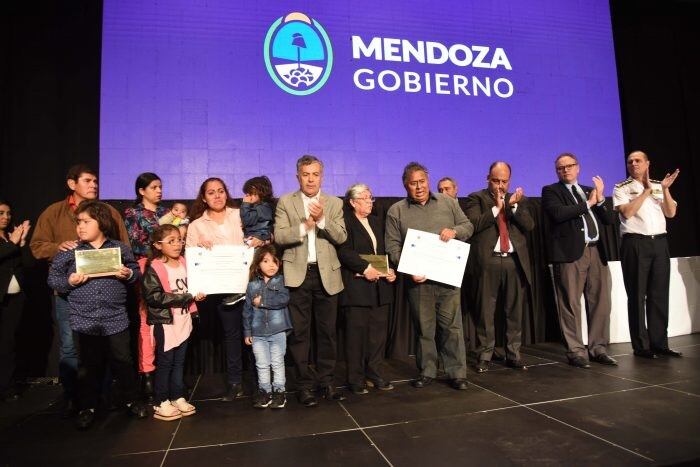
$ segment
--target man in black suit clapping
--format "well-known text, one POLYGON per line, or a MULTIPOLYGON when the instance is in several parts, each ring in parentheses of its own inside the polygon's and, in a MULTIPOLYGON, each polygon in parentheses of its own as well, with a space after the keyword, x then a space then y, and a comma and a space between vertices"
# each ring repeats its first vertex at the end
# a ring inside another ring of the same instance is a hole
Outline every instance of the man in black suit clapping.
POLYGON ((607 264, 607 257, 603 244, 599 241, 601 224, 613 224, 614 213, 605 206, 604 187, 603 180, 598 176, 593 177, 594 187, 578 185, 580 167, 576 156, 570 153, 562 153, 555 161, 555 167, 559 182, 542 188, 542 205, 544 214, 545 240, 548 261, 552 275, 561 330, 567 346, 567 356, 571 365, 580 368, 589 368, 587 354, 592 361, 608 365, 617 365, 616 361, 606 354, 609 337, 611 302, 610 287, 611 279, 607 264), (588 349, 583 345, 581 321, 581 294, 585 294, 588 328, 588 349))
POLYGON ((505 312, 506 326, 506 364, 512 368, 525 369, 520 357, 523 304, 527 299, 530 282, 530 261, 524 233, 533 229, 534 221, 526 207, 522 188, 517 188, 513 194, 508 192, 511 175, 511 166, 505 162, 495 162, 490 166, 487 178, 488 188, 468 195, 465 212, 474 225, 474 234, 470 241, 472 246, 467 265, 467 274, 476 310, 479 316, 477 322, 478 353, 476 370, 480 373, 485 372, 494 353, 495 339, 494 317, 499 296, 505 312))

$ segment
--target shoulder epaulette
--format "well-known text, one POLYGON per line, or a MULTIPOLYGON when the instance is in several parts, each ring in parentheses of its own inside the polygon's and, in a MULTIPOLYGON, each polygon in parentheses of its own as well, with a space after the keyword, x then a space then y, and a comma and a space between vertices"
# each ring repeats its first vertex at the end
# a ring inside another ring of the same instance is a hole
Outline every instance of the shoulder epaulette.
POLYGON ((631 178, 629 178, 625 180, 616 184, 615 185, 616 188, 622 187, 632 182, 634 180, 631 178))

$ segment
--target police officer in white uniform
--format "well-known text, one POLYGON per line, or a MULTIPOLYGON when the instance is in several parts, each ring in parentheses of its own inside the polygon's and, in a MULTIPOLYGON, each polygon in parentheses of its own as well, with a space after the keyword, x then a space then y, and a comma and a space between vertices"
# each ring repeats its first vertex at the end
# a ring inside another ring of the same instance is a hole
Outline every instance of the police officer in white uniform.
POLYGON ((628 316, 631 340, 635 356, 654 359, 659 355, 681 357, 682 353, 669 349, 667 332, 669 315, 670 256, 666 236, 666 217, 671 218, 676 215, 677 203, 672 197, 669 189, 679 174, 678 168, 671 174, 667 173, 662 181, 651 180, 649 176, 650 163, 647 155, 639 150, 628 154, 627 161, 628 179, 616 185, 613 191, 613 203, 620 216, 622 237, 621 256, 623 276, 628 299, 628 316))

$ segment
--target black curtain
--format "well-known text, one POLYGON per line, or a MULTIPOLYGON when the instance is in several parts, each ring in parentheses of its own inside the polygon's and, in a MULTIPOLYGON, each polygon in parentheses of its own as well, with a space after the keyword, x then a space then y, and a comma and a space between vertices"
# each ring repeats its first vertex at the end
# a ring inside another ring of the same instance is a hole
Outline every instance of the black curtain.
MULTIPOLYGON (((35 222, 44 207, 65 196, 65 173, 70 165, 82 161, 97 168, 99 160, 99 118, 102 3, 98 0, 75 0, 40 4, 14 1, 2 2, 0 20, 3 39, 0 43, 0 197, 11 202, 16 220, 27 218, 35 222)), ((652 159, 652 175, 657 178, 679 166, 682 174, 671 189, 679 203, 678 215, 668 223, 672 256, 699 256, 700 189, 694 182, 700 175, 697 161, 700 133, 698 75, 700 5, 693 1, 669 0, 611 0, 611 7, 626 152, 642 148, 652 159)), ((50 351, 52 345, 49 292, 45 285, 46 265, 39 263, 30 269, 29 299, 19 337, 19 373, 25 375, 55 374, 50 351)), ((533 255, 534 281, 533 295, 526 314, 524 338, 526 343, 560 339, 553 308, 551 288, 543 263, 541 230, 537 227, 528 240, 533 255)), ((391 320, 389 355, 402 358, 413 351, 413 331, 403 299, 402 284, 397 284, 397 300, 391 320)), ((215 343, 198 348, 196 367, 214 370, 220 367, 215 343)), ((465 335, 471 348, 473 341, 473 328, 470 311, 465 301, 465 335)), ((606 241, 616 251, 615 230, 604 232, 606 241)), ((394 198, 378 202, 377 213, 382 216, 394 198)), ((536 218, 542 217, 538 200, 531 197, 531 207, 536 218)), ((483 187, 461 187, 464 194, 483 187)), ((124 208, 127 203, 117 201, 115 205, 124 208)), ((614 181, 605 181, 610 191, 614 181)), ((399 184, 398 179, 386 183, 399 184)))

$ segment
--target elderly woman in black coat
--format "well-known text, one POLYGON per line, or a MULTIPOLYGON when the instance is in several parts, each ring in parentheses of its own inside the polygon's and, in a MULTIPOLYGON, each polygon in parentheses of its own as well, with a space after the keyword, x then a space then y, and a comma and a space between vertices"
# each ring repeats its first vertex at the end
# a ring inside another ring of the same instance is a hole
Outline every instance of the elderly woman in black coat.
MULTIPOLYGON (((0 400, 14 400, 18 398, 18 394, 12 384, 15 362, 15 337, 20 321, 25 299, 23 287, 23 251, 30 228, 29 221, 25 221, 19 225, 11 227, 11 209, 7 202, 0 200, 0 400)), ((25 248, 24 252, 25 256, 31 256, 25 248)))
POLYGON ((393 390, 391 383, 383 378, 381 370, 387 335, 388 318, 393 294, 391 283, 397 278, 394 271, 389 269, 388 274, 381 274, 359 255, 385 255, 384 236, 384 226, 380 220, 371 215, 374 199, 368 186, 364 184, 354 184, 346 192, 346 208, 344 217, 347 233, 347 239, 338 249, 338 256, 342 266, 342 275, 345 288, 338 300, 344 314, 347 370, 347 376, 351 391, 355 394, 367 394, 367 383, 380 390, 393 390))

